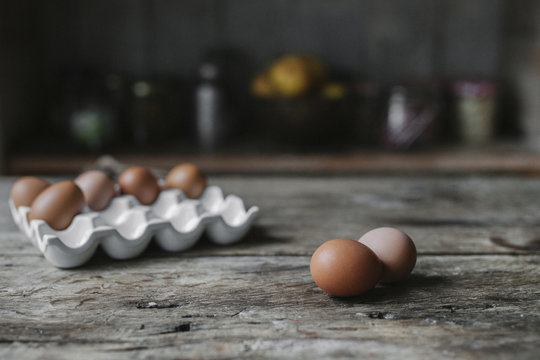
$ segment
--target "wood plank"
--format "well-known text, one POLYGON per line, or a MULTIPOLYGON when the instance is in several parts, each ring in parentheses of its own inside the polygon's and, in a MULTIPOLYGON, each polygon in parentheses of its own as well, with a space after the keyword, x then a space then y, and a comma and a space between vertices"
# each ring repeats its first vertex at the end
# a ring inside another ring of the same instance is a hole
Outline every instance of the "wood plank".
MULTIPOLYGON (((538 152, 503 148, 475 149, 452 148, 435 150, 426 152, 401 153, 365 151, 335 154, 269 154, 247 153, 225 153, 209 155, 179 153, 157 154, 119 154, 115 157, 119 162, 161 168, 170 168, 178 163, 186 161, 196 163, 208 173, 249 174, 307 174, 334 173, 345 174, 368 173, 430 173, 447 174, 494 173, 517 174, 540 176, 540 158, 538 152)), ((9 165, 9 174, 23 174, 36 173, 59 174, 76 173, 86 165, 93 165, 100 158, 90 155, 18 155, 10 158, 9 165)))
MULTIPOLYGON (((0 358, 100 359, 105 358, 330 358, 367 357, 379 359, 426 358, 500 358, 535 359, 539 351, 540 307, 538 282, 540 257, 538 250, 540 182, 534 178, 476 176, 280 176, 213 176, 209 179, 226 191, 240 194, 247 203, 261 205, 262 213, 257 226, 243 242, 224 248, 203 241, 190 251, 169 254, 152 245, 140 258, 124 261, 111 260, 100 251, 86 266, 71 270, 59 270, 50 265, 28 244, 24 244, 9 216, 6 202, 0 209, 0 358), (330 297, 315 286, 309 273, 310 254, 323 241, 336 236, 357 237, 370 228, 379 225, 395 225, 409 232, 416 241, 420 254, 416 268, 409 280, 393 285, 379 285, 367 294, 346 300, 330 297)), ((6 199, 14 178, 0 178, 0 195, 6 199)))
POLYGON ((539 256, 535 255, 521 256, 496 255, 480 256, 421 256, 412 277, 407 281, 395 285, 379 286, 368 294, 346 300, 329 297, 314 285, 309 274, 309 256, 178 256, 162 257, 158 255, 125 262, 100 261, 78 270, 59 270, 31 257, 1 254, 2 278, 0 286, 0 355, 4 358, 28 358, 32 356, 76 359, 117 357, 248 358, 259 357, 282 358, 345 357, 400 358, 500 358, 533 359, 539 352, 540 305, 538 301, 539 256))
MULTIPOLYGON (((324 241, 337 237, 356 238, 373 228, 381 226, 394 226, 406 231, 414 240, 421 254, 477 254, 522 253, 526 251, 540 251, 538 240, 540 232, 540 202, 531 200, 540 198, 540 182, 535 178, 526 179, 503 177, 492 178, 485 176, 457 177, 415 176, 291 177, 262 177, 210 176, 210 182, 223 188, 224 192, 238 194, 245 200, 247 205, 258 205, 262 210, 254 228, 244 241, 229 247, 219 247, 204 240, 189 252, 194 254, 279 255, 309 255, 324 241)), ((11 220, 6 204, 0 208, 0 226, 4 253, 14 254, 21 252, 34 255, 37 250, 21 243, 22 237, 11 220)), ((0 195, 7 199, 13 179, 0 179, 0 195)))

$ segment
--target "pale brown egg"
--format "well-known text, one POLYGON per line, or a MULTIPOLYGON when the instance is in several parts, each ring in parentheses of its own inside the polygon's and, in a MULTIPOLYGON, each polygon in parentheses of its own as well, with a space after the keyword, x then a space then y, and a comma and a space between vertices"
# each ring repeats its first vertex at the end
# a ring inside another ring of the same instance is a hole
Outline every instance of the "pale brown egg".
POLYGON ((104 172, 99 170, 90 170, 79 175, 74 181, 82 191, 86 202, 90 208, 95 211, 99 211, 105 209, 109 204, 111 200, 116 194, 114 181, 104 172))
POLYGON ((383 264, 383 273, 382 282, 392 282, 404 279, 411 273, 416 263, 417 255, 416 247, 410 237, 406 234, 398 229, 387 227, 380 227, 372 230, 363 235, 358 241, 371 249, 377 256, 383 264))
POLYGON ((159 195, 160 189, 157 179, 150 171, 143 167, 135 166, 125 170, 119 177, 118 182, 123 193, 133 195, 144 205, 149 205, 153 203, 159 195))
POLYGON ((331 295, 343 297, 346 296, 354 296, 365 292, 375 287, 382 274, 382 266, 376 255, 367 247, 356 241, 349 239, 344 239, 338 238, 323 243, 314 253, 311 259, 310 266, 311 274, 316 284, 323 290, 331 295))
POLYGON ((35 198, 45 189, 49 186, 49 183, 43 179, 31 176, 26 176, 17 180, 14 184, 11 190, 10 196, 14 203, 15 207, 24 206, 30 206, 35 198))
POLYGON ((28 220, 40 219, 45 221, 52 228, 58 230, 64 230, 70 225, 73 219, 81 210, 84 205, 84 197, 82 192, 76 184, 72 181, 62 181, 48 187, 39 194, 32 203, 28 216, 28 220))
POLYGON ((200 169, 191 163, 184 163, 174 167, 168 174, 165 180, 165 188, 173 188, 181 190, 190 198, 199 198, 204 191, 207 185, 206 177, 200 169))

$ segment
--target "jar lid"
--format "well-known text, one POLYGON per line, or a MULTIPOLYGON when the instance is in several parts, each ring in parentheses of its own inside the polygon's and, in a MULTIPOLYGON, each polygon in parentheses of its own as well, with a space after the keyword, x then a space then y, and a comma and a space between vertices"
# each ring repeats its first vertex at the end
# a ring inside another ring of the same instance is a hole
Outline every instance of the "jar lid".
POLYGON ((455 94, 462 97, 484 98, 488 97, 492 97, 496 95, 498 87, 494 81, 484 80, 477 81, 475 80, 460 80, 452 83, 452 87, 455 94))

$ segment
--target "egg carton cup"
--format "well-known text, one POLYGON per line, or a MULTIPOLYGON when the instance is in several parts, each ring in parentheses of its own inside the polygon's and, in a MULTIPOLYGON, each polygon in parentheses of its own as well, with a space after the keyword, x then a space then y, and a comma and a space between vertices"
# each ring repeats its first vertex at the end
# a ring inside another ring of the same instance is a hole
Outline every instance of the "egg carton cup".
POLYGON ((43 220, 35 219, 29 222, 27 216, 30 210, 26 205, 16 208, 11 198, 9 204, 14 222, 25 235, 41 252, 48 261, 58 268, 70 268, 80 266, 90 259, 100 244, 109 256, 115 259, 129 259, 141 254, 153 238, 163 250, 175 252, 185 250, 193 246, 200 238, 204 231, 212 242, 224 245, 239 241, 249 230, 260 210, 256 205, 247 210, 242 199, 235 195, 224 196, 221 188, 209 185, 199 199, 188 199, 181 190, 171 189, 162 191, 154 203, 147 206, 141 204, 133 195, 124 195, 113 198, 108 207, 100 212, 92 211, 86 207, 80 214, 76 215, 67 229, 58 231, 52 228, 43 220))

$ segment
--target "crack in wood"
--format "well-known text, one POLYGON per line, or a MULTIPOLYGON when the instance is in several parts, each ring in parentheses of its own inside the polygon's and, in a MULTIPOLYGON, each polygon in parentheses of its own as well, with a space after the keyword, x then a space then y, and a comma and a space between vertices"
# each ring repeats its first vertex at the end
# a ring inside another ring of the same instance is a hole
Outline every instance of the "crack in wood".
MULTIPOLYGON (((383 222, 390 223, 397 225, 406 226, 433 227, 455 226, 466 227, 473 227, 484 226, 488 225, 485 221, 474 220, 460 219, 426 219, 410 218, 404 217, 402 218, 378 218, 375 220, 382 220, 383 222)), ((493 225, 490 221, 489 225, 493 225)))
POLYGON ((109 352, 107 351, 116 352, 127 352, 132 351, 147 350, 150 348, 147 346, 140 345, 142 346, 135 346, 119 348, 106 349, 100 350, 103 352, 109 352))
POLYGON ((244 308, 237 312, 232 314, 230 317, 234 317, 237 316, 243 312, 248 308, 246 307, 244 307, 244 308))
POLYGON ((95 300, 97 299, 94 297, 90 298, 88 298, 80 300, 78 304, 74 307, 77 308, 78 308, 78 307, 83 305, 85 302, 95 300))
POLYGON ((397 315, 392 313, 376 311, 374 312, 370 312, 368 315, 369 318, 376 319, 383 319, 392 320, 399 319, 401 318, 397 315))
POLYGON ((351 327, 329 327, 328 330, 337 331, 357 331, 358 329, 359 328, 351 327))
POLYGON ((540 238, 536 238, 529 241, 525 245, 514 244, 507 240, 501 237, 491 236, 490 240, 493 244, 504 247, 519 250, 536 252, 540 252, 540 238))
POLYGON ((192 323, 191 322, 187 322, 176 326, 173 328, 169 330, 163 331, 152 335, 159 335, 175 333, 182 332, 187 332, 191 331, 192 327, 192 323))
POLYGON ((455 313, 459 310, 485 310, 494 308, 497 307, 493 304, 471 305, 473 306, 461 305, 455 305, 451 304, 449 305, 442 305, 441 308, 450 310, 451 313, 455 313))
POLYGON ((212 314, 208 314, 204 315, 200 314, 185 314, 187 315, 182 315, 181 318, 216 318, 217 316, 218 315, 212 314))
POLYGON ((34 288, 33 288, 27 291, 23 291, 21 295, 24 297, 30 296, 38 293, 45 290, 48 290, 49 288, 45 286, 46 287, 34 288))
POLYGON ((176 308, 180 307, 184 304, 180 303, 165 301, 140 301, 136 302, 136 304, 137 309, 157 309, 176 308))
POLYGON ((84 294, 89 292, 91 294, 98 294, 102 293, 97 290, 101 290, 103 288, 96 286, 92 287, 84 288, 78 291, 74 292, 76 294, 84 294))
MULTIPOLYGON (((447 218, 431 219, 423 218, 401 217, 371 217, 375 220, 384 223, 390 223, 403 226, 428 227, 456 227, 454 226, 463 227, 487 227, 498 226, 519 225, 522 227, 536 227, 540 225, 540 222, 536 221, 528 221, 520 219, 499 219, 495 218, 483 219, 477 219, 447 218)), ((532 241, 540 241, 540 239, 536 239, 532 241)))
POLYGON ((38 338, 26 339, 20 338, 14 339, 0 338, 0 344, 11 344, 15 343, 28 344, 53 344, 61 346, 68 344, 70 345, 75 344, 79 344, 83 345, 88 344, 94 345, 103 344, 123 344, 126 342, 121 340, 117 340, 95 339, 97 340, 89 339, 71 338, 64 340, 59 340, 43 338, 38 338))

